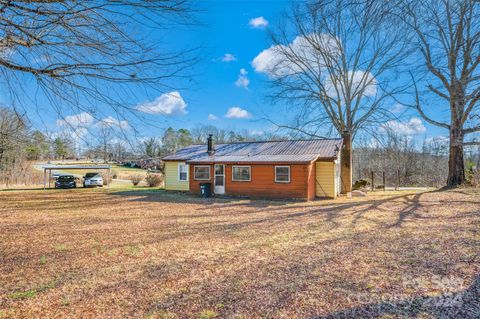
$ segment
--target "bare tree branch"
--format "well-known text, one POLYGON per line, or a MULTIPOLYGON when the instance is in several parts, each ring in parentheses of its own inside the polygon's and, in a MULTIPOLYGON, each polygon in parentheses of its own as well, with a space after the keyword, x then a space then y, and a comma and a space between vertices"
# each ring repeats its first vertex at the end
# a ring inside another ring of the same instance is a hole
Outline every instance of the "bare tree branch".
POLYGON ((165 30, 195 24, 192 2, 187 0, 147 0, 37 1, 18 1, 0 0, 0 77, 10 93, 12 104, 30 111, 40 106, 37 98, 23 91, 32 82, 40 100, 48 100, 51 110, 61 116, 74 112, 88 112, 99 118, 113 113, 122 118, 142 116, 134 106, 147 96, 154 97, 172 90, 173 80, 189 79, 189 70, 198 60, 193 48, 173 50, 157 39, 149 38, 146 34, 156 31, 160 34, 165 34, 165 30))
POLYGON ((386 1, 367 0, 354 2, 342 0, 331 1, 311 1, 304 5, 293 6, 291 14, 285 16, 288 22, 272 34, 273 47, 269 51, 275 63, 265 72, 269 74, 273 90, 272 96, 274 101, 281 100, 288 100, 289 110, 305 115, 302 122, 291 124, 280 124, 281 127, 297 130, 307 135, 309 130, 316 128, 311 119, 317 119, 317 125, 324 122, 329 122, 328 126, 323 126, 324 132, 333 127, 337 134, 347 131, 353 135, 369 126, 385 122, 389 107, 395 96, 405 90, 406 86, 395 83, 397 76, 395 72, 404 61, 404 56, 408 54, 407 37, 396 25, 388 13, 391 9, 386 1))
POLYGON ((480 121, 475 121, 475 117, 480 111, 480 71, 478 67, 480 60, 480 2, 472 0, 451 1, 447 0, 417 1, 404 0, 398 9, 397 16, 402 17, 407 27, 411 28, 417 36, 416 47, 422 55, 424 68, 420 67, 416 68, 417 77, 425 72, 433 77, 426 85, 430 91, 449 104, 443 105, 431 106, 430 112, 438 113, 440 107, 444 107, 449 110, 450 115, 448 123, 433 119, 426 115, 425 108, 420 102, 417 86, 418 81, 412 74, 412 79, 415 89, 415 106, 422 117, 431 124, 448 129, 450 136, 450 152, 448 186, 461 185, 465 180, 463 150, 465 135, 480 131, 480 121))

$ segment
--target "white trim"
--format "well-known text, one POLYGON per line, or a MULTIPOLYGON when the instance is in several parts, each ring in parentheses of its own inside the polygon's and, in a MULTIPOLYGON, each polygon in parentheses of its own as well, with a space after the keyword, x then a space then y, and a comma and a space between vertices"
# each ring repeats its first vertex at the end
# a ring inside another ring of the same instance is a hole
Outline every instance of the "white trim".
POLYGON ((278 183, 290 183, 291 181, 291 170, 290 166, 284 165, 278 165, 280 166, 275 166, 274 170, 275 178, 275 182, 278 183), (288 181, 278 181, 277 178, 277 168, 288 168, 288 181))
POLYGON ((214 164, 213 168, 214 172, 214 176, 213 180, 214 186, 214 192, 221 195, 225 193, 226 171, 225 172, 226 166, 227 165, 223 164, 214 164), (223 185, 219 186, 216 185, 216 180, 219 176, 223 177, 223 185), (221 165, 223 168, 223 174, 217 174, 216 171, 216 166, 220 166, 221 165))
POLYGON ((177 181, 182 182, 188 182, 189 180, 189 165, 185 163, 179 162, 177 166, 177 181), (180 168, 183 164, 184 167, 185 165, 187 169, 186 172, 186 180, 184 180, 180 179, 180 168))
POLYGON ((211 178, 211 166, 209 165, 194 165, 194 180, 203 181, 209 181, 211 178), (196 178, 195 169, 197 168, 201 168, 204 167, 208 168, 208 179, 202 179, 196 178))
POLYGON ((232 181, 237 182, 250 182, 251 180, 252 175, 251 166, 249 165, 232 165, 232 181), (249 179, 247 180, 235 180, 234 177, 234 168, 241 168, 244 167, 249 168, 249 179))

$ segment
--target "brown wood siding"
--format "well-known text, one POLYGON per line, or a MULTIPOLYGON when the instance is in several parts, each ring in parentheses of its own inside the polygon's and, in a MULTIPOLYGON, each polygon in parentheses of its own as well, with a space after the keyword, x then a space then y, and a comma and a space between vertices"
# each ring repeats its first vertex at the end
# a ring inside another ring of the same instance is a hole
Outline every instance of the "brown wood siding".
POLYGON ((251 181, 232 181, 232 167, 236 165, 226 164, 226 178, 225 195, 244 196, 260 198, 287 198, 308 199, 308 183, 309 165, 301 164, 290 165, 290 183, 279 183, 275 182, 275 165, 251 164, 242 164, 242 166, 251 166, 251 181))
MULTIPOLYGON (((300 199, 311 200, 315 199, 316 167, 315 163, 309 164, 300 164, 286 165, 290 166, 290 183, 279 183, 275 182, 275 167, 280 165, 268 164, 233 164, 217 163, 225 165, 225 195, 238 196, 245 196, 253 198, 293 199, 300 199), (232 181, 232 166, 251 166, 251 181, 232 181)), ((213 165, 210 165, 210 180, 206 181, 199 181, 194 179, 194 170, 195 164, 190 164, 189 179, 189 184, 190 192, 194 194, 200 194, 200 183, 212 183, 212 192, 214 188, 213 182, 214 176, 213 165)), ((201 166, 208 166, 205 164, 197 164, 201 166)), ((287 164, 280 164, 281 167, 287 164)))
POLYGON ((308 166, 309 173, 308 180, 308 200, 311 200, 315 199, 316 195, 316 178, 315 163, 313 163, 308 166))
MULTIPOLYGON (((199 164, 196 166, 210 166, 210 179, 208 180, 195 180, 194 177, 194 170, 195 164, 191 164, 190 166, 189 164, 189 170, 190 192, 194 194, 200 194, 200 184, 203 183, 213 183, 213 169, 213 165, 203 164, 199 164)), ((213 191, 213 184, 212 185, 212 193, 213 191)))

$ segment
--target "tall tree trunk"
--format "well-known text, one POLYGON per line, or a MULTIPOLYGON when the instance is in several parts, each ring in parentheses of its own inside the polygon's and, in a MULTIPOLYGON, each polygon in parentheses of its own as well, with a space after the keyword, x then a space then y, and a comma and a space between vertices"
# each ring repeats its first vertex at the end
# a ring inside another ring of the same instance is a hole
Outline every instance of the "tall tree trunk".
POLYGON ((345 194, 352 191, 352 178, 353 180, 352 171, 352 137, 350 132, 347 131, 342 134, 343 142, 343 147, 341 151, 341 193, 345 194))
POLYGON ((458 186, 464 184, 465 180, 464 156, 463 147, 464 137, 461 126, 456 123, 457 122, 452 122, 450 130, 450 141, 449 164, 449 168, 447 184, 449 186, 458 186))

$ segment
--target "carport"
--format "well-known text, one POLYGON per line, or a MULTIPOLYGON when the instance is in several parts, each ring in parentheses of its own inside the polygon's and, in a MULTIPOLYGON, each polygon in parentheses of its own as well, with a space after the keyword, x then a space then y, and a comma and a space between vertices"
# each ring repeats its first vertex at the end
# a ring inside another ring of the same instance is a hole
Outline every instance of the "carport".
POLYGON ((77 170, 106 170, 107 172, 107 187, 110 187, 109 186, 111 167, 110 165, 45 165, 42 167, 44 171, 44 190, 46 189, 47 181, 47 171, 48 173, 48 188, 52 187, 51 186, 50 183, 52 172, 52 170, 70 170, 74 169, 77 170))

